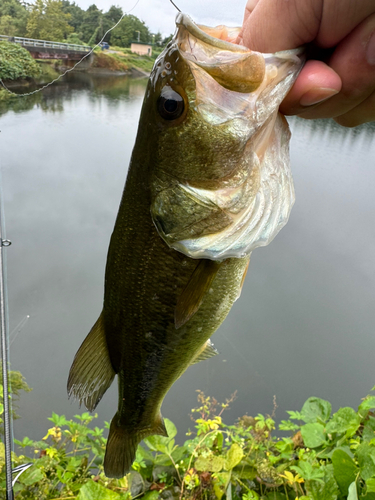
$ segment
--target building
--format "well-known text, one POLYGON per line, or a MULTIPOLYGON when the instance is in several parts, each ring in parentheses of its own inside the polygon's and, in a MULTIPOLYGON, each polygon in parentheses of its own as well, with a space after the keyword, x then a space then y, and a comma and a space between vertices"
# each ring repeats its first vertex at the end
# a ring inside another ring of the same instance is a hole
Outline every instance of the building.
POLYGON ((138 42, 131 42, 131 46, 130 48, 132 53, 135 53, 139 55, 144 55, 151 56, 152 54, 152 45, 148 43, 138 42))

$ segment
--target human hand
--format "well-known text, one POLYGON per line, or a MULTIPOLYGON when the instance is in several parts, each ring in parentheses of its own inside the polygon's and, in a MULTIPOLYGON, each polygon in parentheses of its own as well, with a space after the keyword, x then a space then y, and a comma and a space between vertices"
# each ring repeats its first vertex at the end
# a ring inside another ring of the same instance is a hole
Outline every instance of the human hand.
POLYGON ((253 50, 264 52, 273 52, 294 48, 306 44, 308 52, 307 61, 291 90, 284 100, 280 108, 281 112, 287 115, 298 115, 306 119, 331 118, 343 126, 352 127, 375 119, 375 0, 248 0, 245 12, 243 27, 237 41, 253 50))

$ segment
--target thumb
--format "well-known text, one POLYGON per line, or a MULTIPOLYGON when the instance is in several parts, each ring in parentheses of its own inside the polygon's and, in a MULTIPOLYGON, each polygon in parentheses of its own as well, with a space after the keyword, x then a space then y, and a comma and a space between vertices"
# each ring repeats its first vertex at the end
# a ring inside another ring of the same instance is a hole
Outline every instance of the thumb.
POLYGON ((253 0, 248 0, 245 14, 243 27, 239 37, 239 42, 244 45, 254 50, 262 52, 274 52, 282 50, 292 49, 314 40, 318 33, 321 20, 323 0, 258 0, 258 3, 253 0))

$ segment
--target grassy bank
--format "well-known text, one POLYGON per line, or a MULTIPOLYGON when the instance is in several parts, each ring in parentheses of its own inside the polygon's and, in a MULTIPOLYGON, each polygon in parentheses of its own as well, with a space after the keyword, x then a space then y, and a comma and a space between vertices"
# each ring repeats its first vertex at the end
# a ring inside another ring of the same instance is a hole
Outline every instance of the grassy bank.
POLYGON ((122 71, 127 72, 133 70, 140 70, 147 73, 150 73, 156 59, 163 49, 157 48, 153 50, 153 54, 151 57, 147 56, 140 56, 131 52, 129 48, 115 47, 111 47, 109 51, 104 51, 96 50, 94 62, 91 68, 104 68, 110 71, 122 71))

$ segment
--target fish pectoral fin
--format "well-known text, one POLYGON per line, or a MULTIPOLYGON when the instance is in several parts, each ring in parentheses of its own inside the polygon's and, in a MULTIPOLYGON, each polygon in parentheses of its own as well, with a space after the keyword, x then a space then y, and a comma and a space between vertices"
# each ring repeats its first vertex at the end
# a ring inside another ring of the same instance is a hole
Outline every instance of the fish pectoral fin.
POLYGON ((205 295, 209 289, 220 267, 221 262, 209 260, 210 259, 202 259, 195 269, 189 281, 179 297, 178 298, 175 310, 175 324, 176 330, 182 326, 196 313, 200 306, 205 295))
POLYGON ((199 353, 193 360, 191 364, 195 364, 199 362, 210 358, 220 353, 217 350, 214 346, 210 339, 204 344, 203 348, 199 353))
POLYGON ((84 403, 86 407, 89 411, 93 411, 114 379, 115 373, 110 360, 103 324, 102 315, 101 315, 85 339, 77 352, 70 370, 67 387, 69 397, 73 397, 79 400, 80 404, 84 403))

